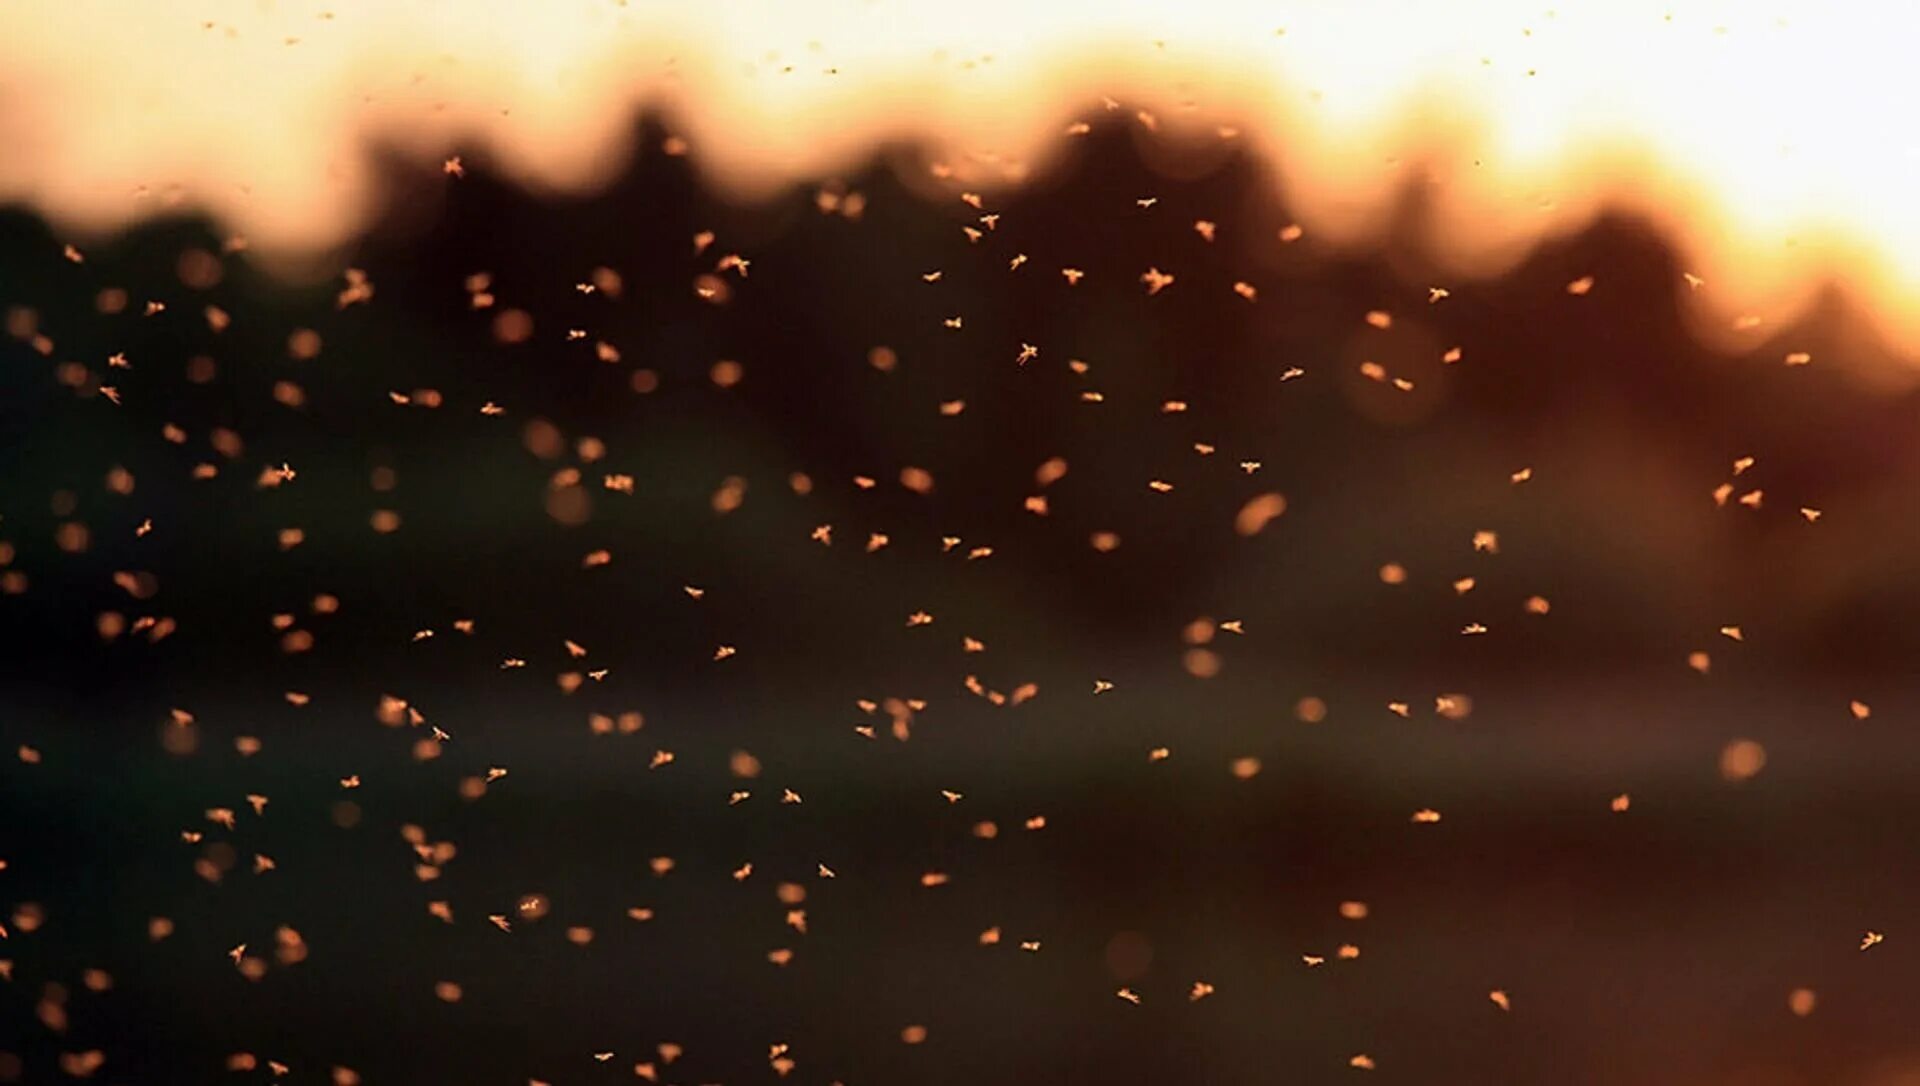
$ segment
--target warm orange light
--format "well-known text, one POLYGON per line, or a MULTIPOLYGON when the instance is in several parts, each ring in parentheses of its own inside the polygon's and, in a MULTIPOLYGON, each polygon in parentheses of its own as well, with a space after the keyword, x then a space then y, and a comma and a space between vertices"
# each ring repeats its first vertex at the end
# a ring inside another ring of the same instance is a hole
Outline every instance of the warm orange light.
POLYGON ((1166 162, 1182 148, 1226 142, 1268 157, 1307 237, 1352 246, 1376 240, 1386 203, 1412 187, 1436 210, 1429 249, 1441 275, 1462 278, 1500 271, 1541 240, 1579 228, 1606 206, 1646 215, 1675 240, 1691 278, 1677 282, 1713 334, 1747 342, 1787 323, 1830 281, 1867 304, 1882 330, 1920 347, 1920 143, 1884 121, 1887 105, 1914 99, 1920 72, 1904 55, 1920 17, 1895 5, 1646 2, 1285 4, 1247 0, 920 3, 903 0, 773 0, 715 5, 589 0, 552 4, 392 0, 296 6, 208 0, 191 10, 79 0, 41 0, 0 12, 1 199, 31 201, 78 238, 180 205, 210 208, 273 260, 312 253, 352 235, 380 203, 368 150, 379 145, 447 174, 446 184, 483 159, 535 188, 590 188, 625 165, 635 107, 660 107, 674 124, 672 147, 733 195, 750 197, 849 167, 887 141, 919 140, 955 181, 987 196, 1044 168, 1049 154, 1104 116, 1136 127, 1166 162))

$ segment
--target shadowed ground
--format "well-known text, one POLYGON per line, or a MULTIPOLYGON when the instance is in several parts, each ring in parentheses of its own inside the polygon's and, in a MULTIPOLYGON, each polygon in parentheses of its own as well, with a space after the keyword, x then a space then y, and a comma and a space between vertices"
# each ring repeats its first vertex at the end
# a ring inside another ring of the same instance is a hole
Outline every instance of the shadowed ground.
POLYGON ((1912 850, 1916 465, 1915 397, 1858 383, 1844 313, 1756 337, 1749 357, 1721 358, 1691 345, 1677 310, 1682 268, 1631 223, 1606 222, 1490 284, 1430 284, 1415 247, 1353 258, 1275 236, 1290 219, 1252 163, 1230 160, 1197 181, 1157 178, 1109 131, 970 243, 979 210, 910 196, 883 165, 845 181, 867 201, 860 218, 821 213, 811 192, 751 211, 709 203, 681 160, 648 154, 605 196, 555 205, 494 184, 470 156, 465 179, 403 177, 414 210, 350 254, 375 295, 338 309, 341 284, 279 285, 233 254, 206 290, 175 273, 183 249, 221 247, 203 223, 153 225, 68 263, 42 223, 0 219, 0 305, 29 307, 52 352, 0 341, 0 528, 25 591, 0 597, 0 745, 40 753, 0 769, 0 905, 6 906, 0 1072, 55 1081, 60 1053, 102 1051, 101 1082, 208 1083, 241 1051, 316 1083, 343 1065, 369 1083, 627 1082, 663 1041, 685 1048, 662 1082, 772 1082, 768 1046, 790 1044, 793 1082, 1327 1082, 1363 1075, 1410 1083, 1895 1083, 1919 1072, 1912 850), (1276 489, 1289 509, 1256 537, 1234 532, 1234 512, 1276 489), (177 633, 99 636, 101 612, 172 617, 177 633), (905 743, 857 702, 924 698, 905 743), (1744 737, 1768 755, 1752 780, 1723 780, 1722 748, 1744 737), (750 260, 716 306, 694 287, 729 252, 750 260), (1211 626, 1216 676, 1191 675, 1187 627, 1204 616, 1211 626), (403 826, 458 847, 424 882, 403 826), (486 920, 537 892, 553 911, 502 932, 486 920), (637 734, 593 735, 589 714, 645 713, 637 734), (967 692, 967 675, 1001 693, 1037 683, 1032 700, 998 707, 967 692), (500 343, 493 319, 508 308, 532 314, 528 341, 500 343), (382 726, 381 697, 406 698, 425 723, 382 726), (306 960, 273 960, 277 925, 298 930, 306 960), (226 954, 243 941, 269 968, 249 981, 226 954), (621 292, 577 290, 601 265, 619 272, 621 292), (290 333, 318 331, 317 357, 289 358, 290 333), (114 573, 150 572, 155 592, 136 600, 114 573), (509 772, 474 800, 460 786, 494 766, 509 772), (495 305, 476 311, 465 279, 483 271, 495 305), (88 525, 83 553, 56 545, 64 523, 88 525), (1367 360, 1413 383, 1407 392, 1360 374, 1367 360), (738 509, 714 511, 730 477, 745 483, 738 509), (1056 456, 1070 469, 1043 490, 1034 470, 1056 456), (1472 697, 1464 719, 1433 712, 1452 693, 1472 697), (1151 266, 1177 278, 1150 297, 1139 278, 1151 266), (127 290, 124 312, 97 312, 105 287, 127 290), (275 614, 314 641, 289 653, 275 614), (116 464, 137 480, 129 495, 102 484, 116 464), (928 494, 900 485, 905 467, 932 474, 928 494), (606 668, 568 695, 554 676, 606 668), (535 418, 565 439, 543 459, 535 418))

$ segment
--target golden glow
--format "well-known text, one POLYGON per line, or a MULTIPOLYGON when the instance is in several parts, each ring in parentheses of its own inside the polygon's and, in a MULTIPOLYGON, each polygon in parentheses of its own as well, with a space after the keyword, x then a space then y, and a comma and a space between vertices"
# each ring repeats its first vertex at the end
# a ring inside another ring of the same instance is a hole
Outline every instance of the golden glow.
POLYGON ((848 168, 886 142, 916 140, 970 186, 989 193, 1042 169, 1074 124, 1109 112, 1140 130, 1155 162, 1179 162, 1181 148, 1236 140, 1276 164, 1275 178, 1310 236, 1352 246, 1376 240, 1385 206, 1412 185, 1426 189, 1436 213, 1429 251, 1444 279, 1497 273, 1541 240, 1579 228, 1609 205, 1650 218, 1680 247, 1704 329, 1751 343, 1791 320, 1826 282, 1838 282, 1899 343, 1920 345, 1920 143, 1896 119, 1920 89, 1920 69, 1906 57, 1920 14, 1880 3, 1435 3, 1079 0, 788 0, 693 3, 205 0, 186 5, 40 0, 0 7, 0 199, 30 201, 79 238, 179 204, 209 208, 272 257, 310 255, 351 236, 378 207, 369 151, 380 146, 429 165, 466 148, 536 189, 586 190, 625 165, 636 106, 662 108, 703 173, 744 199, 848 168))

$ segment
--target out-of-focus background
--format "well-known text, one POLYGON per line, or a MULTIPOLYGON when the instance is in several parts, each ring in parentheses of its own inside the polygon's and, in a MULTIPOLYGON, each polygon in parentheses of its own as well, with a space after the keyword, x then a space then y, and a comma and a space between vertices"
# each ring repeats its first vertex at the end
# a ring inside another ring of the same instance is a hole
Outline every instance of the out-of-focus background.
POLYGON ((77 247, 30 209, 0 213, 0 966, 0 1081, 150 1083, 1270 1082, 1896 1084, 1920 1081, 1915 797, 1920 400, 1880 378, 1899 364, 1839 292, 1794 323, 1748 329, 1737 353, 1700 346, 1688 322, 1689 269, 1644 222, 1611 215, 1490 280, 1448 280, 1424 257, 1425 211, 1406 199, 1378 250, 1334 249, 1298 226, 1264 159, 1233 149, 1170 156, 1124 111, 1098 120, 1037 182, 982 198, 930 193, 914 146, 752 205, 718 197, 658 117, 637 124, 634 161, 604 190, 557 199, 502 179, 479 148, 444 166, 381 165, 386 215, 317 279, 269 272, 219 224, 183 211, 77 247))

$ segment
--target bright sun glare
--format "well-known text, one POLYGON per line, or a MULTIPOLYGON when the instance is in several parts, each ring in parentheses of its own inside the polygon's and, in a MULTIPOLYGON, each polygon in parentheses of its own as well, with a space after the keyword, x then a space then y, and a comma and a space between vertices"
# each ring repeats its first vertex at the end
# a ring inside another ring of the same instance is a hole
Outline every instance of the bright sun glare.
POLYGON ((1920 355, 1920 142, 1888 122, 1920 80, 1906 54, 1920 16, 1892 4, 1656 3, 1310 3, 980 0, 965 4, 876 0, 696 4, 577 0, 544 4, 237 0, 141 6, 72 0, 0 10, 0 199, 31 203, 80 240, 171 207, 204 207, 272 258, 308 257, 352 236, 380 204, 367 151, 376 144, 430 162, 467 148, 535 188, 577 190, 605 182, 628 158, 636 108, 658 107, 713 183, 745 199, 851 167, 883 143, 917 141, 957 179, 981 188, 1019 183, 1086 122, 1111 111, 1161 142, 1235 140, 1265 158, 1306 229, 1336 243, 1363 245, 1377 237, 1386 204, 1419 185, 1435 213, 1429 252, 1445 275, 1487 275, 1610 207, 1653 220, 1701 283, 1688 292, 1707 334, 1759 335, 1792 321, 1824 285, 1837 284, 1906 353, 1920 355))

